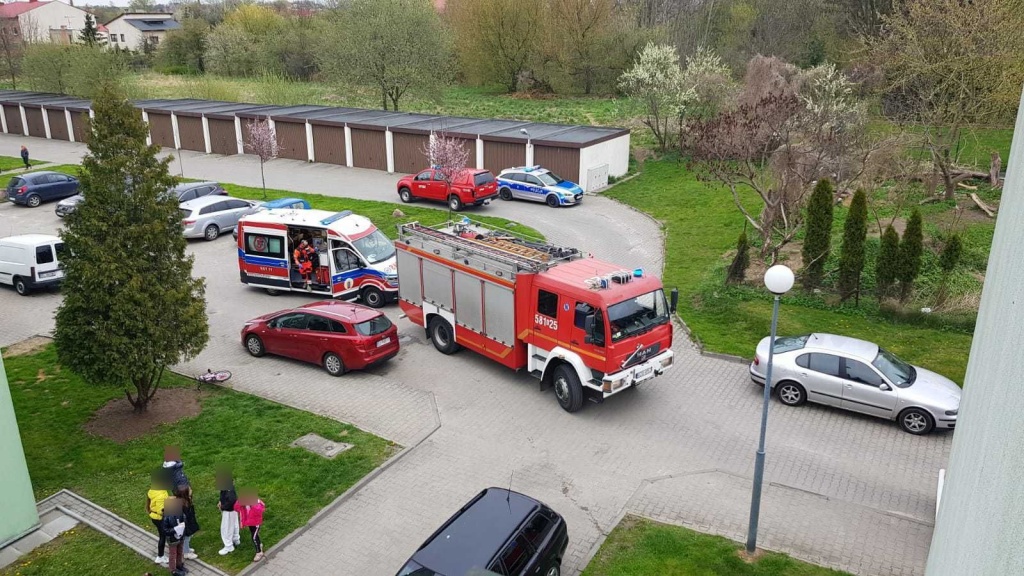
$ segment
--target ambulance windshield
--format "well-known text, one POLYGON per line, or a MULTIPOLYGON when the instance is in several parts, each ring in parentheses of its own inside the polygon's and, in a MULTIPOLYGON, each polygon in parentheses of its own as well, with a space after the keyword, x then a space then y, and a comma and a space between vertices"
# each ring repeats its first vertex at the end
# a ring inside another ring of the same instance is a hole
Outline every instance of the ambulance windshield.
POLYGON ((356 249, 369 264, 375 264, 390 259, 395 253, 394 243, 379 230, 374 230, 373 232, 357 240, 353 241, 353 245, 356 249))

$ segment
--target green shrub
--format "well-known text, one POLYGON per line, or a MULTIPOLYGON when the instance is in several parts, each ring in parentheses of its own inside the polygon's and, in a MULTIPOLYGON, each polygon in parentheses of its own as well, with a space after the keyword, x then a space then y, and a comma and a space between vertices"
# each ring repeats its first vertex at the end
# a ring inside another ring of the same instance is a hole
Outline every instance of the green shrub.
POLYGON ((914 281, 920 273, 923 249, 923 233, 921 213, 915 208, 908 221, 900 246, 898 281, 900 280, 901 300, 906 300, 913 290, 914 281))
POLYGON ((865 244, 867 229, 867 197, 863 190, 858 190, 853 197, 845 223, 843 241, 839 263, 839 274, 838 287, 841 300, 845 301, 851 296, 857 296, 859 301, 860 278, 864 268, 865 254, 865 244))
POLYGON ((899 271, 899 235, 891 224, 885 230, 881 237, 881 241, 878 259, 875 267, 877 291, 879 299, 886 297, 891 291, 897 280, 897 275, 899 271))
POLYGON ((829 179, 822 179, 816 185, 809 201, 807 211, 805 234, 802 250, 803 266, 802 282, 805 289, 810 290, 821 285, 825 264, 829 257, 833 222, 833 207, 834 189, 829 179))
POLYGON ((950 274, 958 265, 963 252, 963 244, 958 234, 953 234, 947 241, 940 255, 940 267, 944 274, 950 274))
POLYGON ((727 275, 727 283, 741 283, 745 278, 745 274, 750 262, 749 252, 750 246, 745 229, 740 235, 737 242, 737 251, 729 267, 727 275))

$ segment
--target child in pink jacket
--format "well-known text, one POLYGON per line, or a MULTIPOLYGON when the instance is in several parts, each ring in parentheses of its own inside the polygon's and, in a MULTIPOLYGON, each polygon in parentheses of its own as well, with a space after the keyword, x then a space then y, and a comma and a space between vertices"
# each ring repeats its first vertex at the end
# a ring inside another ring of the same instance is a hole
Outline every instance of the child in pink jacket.
POLYGON ((263 520, 263 516, 265 509, 265 505, 263 501, 259 499, 255 489, 243 489, 238 500, 235 505, 235 511, 238 513, 240 526, 244 528, 248 526, 256 552, 253 561, 258 562, 264 558, 262 543, 260 537, 260 531, 263 520))

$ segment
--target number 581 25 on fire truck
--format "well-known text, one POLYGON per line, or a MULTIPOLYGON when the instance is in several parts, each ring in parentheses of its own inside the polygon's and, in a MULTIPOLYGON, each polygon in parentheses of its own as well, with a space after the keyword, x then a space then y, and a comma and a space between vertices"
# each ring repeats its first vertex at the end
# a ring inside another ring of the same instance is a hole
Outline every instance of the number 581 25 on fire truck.
POLYGON ((561 407, 570 413, 580 409, 586 396, 597 402, 663 373, 673 364, 671 312, 660 281, 640 270, 628 270, 584 255, 577 249, 560 247, 465 220, 432 228, 415 223, 401 225, 396 243, 400 306, 411 321, 423 326, 436 349, 447 355, 466 347, 515 370, 525 369, 540 380, 542 389, 551 386, 561 407))

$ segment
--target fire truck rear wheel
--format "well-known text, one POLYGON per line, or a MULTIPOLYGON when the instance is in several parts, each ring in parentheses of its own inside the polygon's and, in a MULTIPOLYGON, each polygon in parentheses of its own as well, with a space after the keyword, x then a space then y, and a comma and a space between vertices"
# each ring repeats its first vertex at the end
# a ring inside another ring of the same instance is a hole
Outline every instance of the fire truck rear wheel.
POLYGON ((435 317, 430 321, 428 326, 429 336, 436 349, 443 354, 450 355, 460 350, 462 347, 455 342, 454 332, 450 324, 444 319, 440 317, 435 317))
POLYGON ((381 290, 373 286, 368 286, 363 289, 361 293, 361 299, 366 305, 372 308, 381 308, 385 306, 386 300, 381 290))
POLYGON ((582 386, 578 377, 575 371, 572 367, 566 364, 561 364, 555 368, 552 381, 556 397, 561 407, 568 412, 572 413, 580 410, 583 404, 584 394, 582 386))

